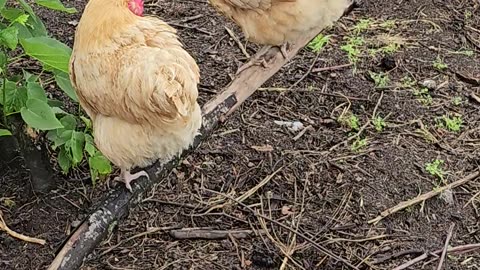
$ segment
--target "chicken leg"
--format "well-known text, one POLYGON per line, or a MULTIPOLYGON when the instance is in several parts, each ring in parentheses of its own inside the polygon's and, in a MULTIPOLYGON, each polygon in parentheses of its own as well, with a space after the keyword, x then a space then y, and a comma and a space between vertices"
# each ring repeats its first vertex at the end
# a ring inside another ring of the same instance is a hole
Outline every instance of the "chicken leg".
POLYGON ((258 65, 262 65, 265 68, 269 68, 271 63, 270 61, 272 60, 273 56, 267 54, 272 47, 278 47, 282 55, 285 59, 288 59, 288 51, 289 45, 287 41, 280 46, 267 45, 262 47, 250 61, 242 66, 237 70, 236 75, 240 74, 243 71, 248 68, 252 66, 258 65))
POLYGON ((130 170, 122 169, 120 175, 121 176, 115 177, 115 179, 113 180, 125 183, 125 187, 131 192, 132 192, 132 188, 130 184, 133 181, 141 177, 142 176, 149 178, 149 176, 146 171, 140 171, 134 174, 132 174, 131 175, 130 170))

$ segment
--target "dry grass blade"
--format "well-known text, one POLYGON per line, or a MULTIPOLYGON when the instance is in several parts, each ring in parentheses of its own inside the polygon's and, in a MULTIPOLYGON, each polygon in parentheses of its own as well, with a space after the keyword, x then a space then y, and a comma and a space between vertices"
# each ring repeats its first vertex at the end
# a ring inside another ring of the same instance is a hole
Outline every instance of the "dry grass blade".
POLYGON ((368 221, 368 224, 375 224, 377 223, 386 217, 411 206, 424 201, 442 193, 443 191, 455 188, 464 184, 472 180, 477 178, 480 174, 479 170, 474 172, 459 180, 439 188, 421 195, 413 199, 406 201, 402 202, 391 208, 384 211, 377 217, 368 221))

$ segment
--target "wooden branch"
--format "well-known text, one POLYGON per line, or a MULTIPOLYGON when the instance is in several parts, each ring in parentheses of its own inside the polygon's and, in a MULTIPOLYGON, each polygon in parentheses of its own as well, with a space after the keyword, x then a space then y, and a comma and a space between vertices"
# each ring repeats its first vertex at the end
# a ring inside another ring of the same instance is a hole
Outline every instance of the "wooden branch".
POLYGON ((391 215, 408 207, 412 206, 416 204, 424 201, 442 193, 442 192, 446 190, 455 188, 475 179, 480 176, 480 171, 478 170, 474 172, 459 180, 444 186, 428 192, 410 200, 402 202, 391 208, 384 211, 380 213, 380 215, 375 218, 368 221, 368 224, 375 224, 377 223, 386 217, 391 215))
MULTIPOLYGON (((182 158, 189 154, 223 122, 229 114, 236 109, 264 83, 292 58, 311 40, 323 29, 317 29, 296 40, 288 53, 288 59, 284 59, 279 49, 273 48, 267 53, 274 56, 268 69, 253 65, 239 74, 224 91, 203 106, 203 123, 200 133, 195 139, 192 147, 184 151, 181 156, 163 164, 156 163, 145 170, 150 175, 150 180, 144 177, 136 180, 132 186, 133 192, 129 193, 124 186, 120 186, 109 192, 103 200, 94 209, 89 217, 85 219, 73 233, 61 246, 48 270, 63 270, 78 269, 86 257, 107 234, 110 227, 116 221, 126 218, 130 209, 138 204, 152 187, 166 177, 182 158)), ((346 14, 351 11, 356 2, 344 13, 346 14)))

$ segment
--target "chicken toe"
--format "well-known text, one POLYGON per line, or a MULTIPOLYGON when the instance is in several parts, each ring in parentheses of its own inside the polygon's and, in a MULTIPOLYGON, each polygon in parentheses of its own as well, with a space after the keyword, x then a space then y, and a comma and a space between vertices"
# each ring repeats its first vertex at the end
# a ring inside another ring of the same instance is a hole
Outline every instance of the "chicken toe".
POLYGON ((131 192, 132 192, 132 188, 130 183, 135 180, 141 177, 142 176, 149 178, 149 176, 146 171, 140 171, 136 173, 132 174, 131 174, 129 170, 122 170, 122 171, 119 177, 116 177, 115 180, 118 181, 125 183, 125 187, 131 192))
POLYGON ((291 45, 287 42, 286 42, 279 47, 282 54, 285 59, 288 59, 288 50, 290 46, 291 45))
POLYGON ((250 61, 243 65, 237 70, 236 75, 240 74, 243 71, 253 66, 256 66, 261 65, 265 68, 269 68, 269 64, 266 59, 266 56, 272 46, 268 45, 267 46, 263 46, 254 56, 250 58, 250 61))

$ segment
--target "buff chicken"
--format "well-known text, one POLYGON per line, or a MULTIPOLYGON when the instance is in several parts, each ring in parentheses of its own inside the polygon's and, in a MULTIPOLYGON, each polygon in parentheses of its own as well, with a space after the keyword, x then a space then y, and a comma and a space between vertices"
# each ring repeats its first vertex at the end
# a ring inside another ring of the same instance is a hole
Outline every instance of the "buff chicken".
POLYGON ((201 110, 197 102, 199 77, 199 69, 194 59, 183 49, 174 29, 158 18, 143 16, 143 0, 89 0, 76 30, 74 46, 70 62, 70 78, 78 96, 81 105, 92 120, 95 143, 98 148, 110 161, 121 169, 121 175, 115 179, 125 183, 127 189, 132 191, 131 182, 141 176, 149 177, 145 170, 134 174, 129 171, 135 167, 146 167, 157 160, 166 161, 191 145, 201 126, 201 110))
MULTIPOLYGON (((264 57, 268 50, 273 46, 279 47, 284 57, 287 58, 287 49, 289 44, 300 36, 314 29, 321 29, 331 24, 340 18, 343 14, 352 4, 352 0, 209 0, 210 3, 220 12, 240 26, 247 40, 258 44, 265 45, 258 53, 256 59, 250 63, 255 64, 261 63, 266 67, 268 64, 264 57)), ((244 69, 249 66, 245 66, 236 73, 244 69)))

